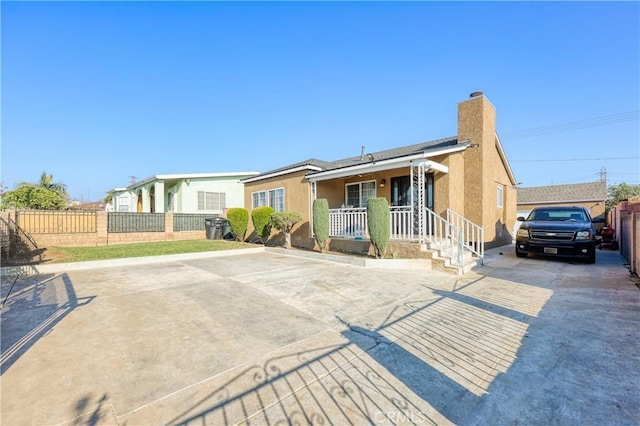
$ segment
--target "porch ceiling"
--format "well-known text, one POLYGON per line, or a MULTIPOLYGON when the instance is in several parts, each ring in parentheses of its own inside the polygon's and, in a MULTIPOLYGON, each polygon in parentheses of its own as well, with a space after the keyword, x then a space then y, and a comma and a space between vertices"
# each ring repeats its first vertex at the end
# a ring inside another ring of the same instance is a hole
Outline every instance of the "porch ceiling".
POLYGON ((437 172, 448 173, 448 167, 434 161, 425 159, 423 154, 418 156, 407 157, 378 161, 374 161, 370 163, 356 165, 312 174, 305 177, 311 182, 315 182, 329 180, 337 178, 347 177, 359 174, 375 172, 407 167, 417 166, 421 164, 425 164, 426 168, 431 171, 437 172))

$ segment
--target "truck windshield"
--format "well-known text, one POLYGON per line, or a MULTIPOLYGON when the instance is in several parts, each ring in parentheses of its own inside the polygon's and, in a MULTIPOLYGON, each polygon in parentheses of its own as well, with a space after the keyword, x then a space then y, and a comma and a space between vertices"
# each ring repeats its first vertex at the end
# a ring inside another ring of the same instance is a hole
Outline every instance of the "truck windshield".
POLYGON ((588 221, 587 217, 583 211, 575 209, 557 209, 549 210, 541 209, 539 210, 534 210, 530 215, 528 220, 549 221, 588 221))

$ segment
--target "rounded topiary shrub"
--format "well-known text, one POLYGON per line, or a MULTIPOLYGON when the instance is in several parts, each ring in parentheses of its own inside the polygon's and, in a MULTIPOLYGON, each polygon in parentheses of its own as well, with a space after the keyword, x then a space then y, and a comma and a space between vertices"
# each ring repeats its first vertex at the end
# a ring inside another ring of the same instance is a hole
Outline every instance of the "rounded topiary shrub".
POLYGON ((383 257, 390 239, 390 213, 387 198, 379 197, 377 198, 369 198, 367 202, 367 222, 371 243, 374 247, 377 259, 383 257))
POLYGON ((302 221, 302 217, 300 213, 294 212, 276 212, 271 215, 270 220, 272 226, 278 230, 283 232, 285 238, 285 242, 284 247, 290 250, 291 246, 291 233, 293 229, 296 224, 302 221))
POLYGON ((254 209, 251 213, 252 222, 257 236, 258 236, 263 244, 266 243, 271 231, 270 217, 274 210, 272 207, 267 206, 263 206, 254 209))
POLYGON ((313 203, 313 231, 316 241, 320 247, 321 252, 326 252, 329 240, 330 223, 329 216, 329 207, 327 199, 316 199, 313 203))
POLYGON ((232 231, 236 237, 237 241, 244 241, 245 235, 248 227, 249 215, 248 211, 243 208, 232 208, 227 211, 227 218, 232 231))

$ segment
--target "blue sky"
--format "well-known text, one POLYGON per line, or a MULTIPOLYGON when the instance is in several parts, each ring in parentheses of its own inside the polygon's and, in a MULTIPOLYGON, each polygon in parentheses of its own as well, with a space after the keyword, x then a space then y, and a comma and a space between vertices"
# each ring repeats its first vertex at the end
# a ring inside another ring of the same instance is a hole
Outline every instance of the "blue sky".
POLYGON ((243 171, 265 171, 312 157, 329 160, 358 155, 363 144, 369 152, 456 135, 457 103, 482 90, 497 109, 497 129, 517 179, 524 186, 597 181, 604 166, 609 183, 640 183, 640 132, 637 112, 640 108, 640 4, 636 2, 494 2, 238 2, 1 2, 2 183, 10 188, 20 181, 37 181, 43 170, 67 185, 72 198, 97 201, 111 188, 128 185, 131 175, 141 179, 157 174, 243 171), (534 137, 509 139, 508 133, 581 121, 585 126, 568 124, 569 132, 555 126, 534 137))

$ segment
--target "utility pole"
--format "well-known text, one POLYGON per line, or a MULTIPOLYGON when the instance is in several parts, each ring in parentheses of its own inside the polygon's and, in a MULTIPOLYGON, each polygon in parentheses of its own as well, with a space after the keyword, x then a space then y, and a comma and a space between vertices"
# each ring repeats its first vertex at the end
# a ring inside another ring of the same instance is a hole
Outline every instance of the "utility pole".
POLYGON ((600 180, 606 184, 607 178, 607 171, 605 167, 602 167, 599 173, 600 173, 600 180))
POLYGON ((136 183, 137 179, 137 177, 135 176, 129 176, 130 180, 130 185, 132 185, 136 183))

